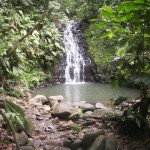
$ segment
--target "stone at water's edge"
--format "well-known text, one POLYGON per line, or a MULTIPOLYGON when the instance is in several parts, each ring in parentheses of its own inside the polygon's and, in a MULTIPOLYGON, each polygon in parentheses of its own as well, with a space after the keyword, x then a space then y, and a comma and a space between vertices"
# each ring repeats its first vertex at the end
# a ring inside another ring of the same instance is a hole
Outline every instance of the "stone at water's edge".
POLYGON ((64 102, 59 103, 56 105, 52 107, 52 109, 51 113, 52 117, 56 117, 65 119, 69 118, 70 115, 76 113, 74 112, 78 112, 78 109, 74 107, 70 104, 68 102, 64 101, 64 102))
POLYGON ((49 104, 52 108, 52 106, 57 104, 61 102, 62 101, 64 101, 64 97, 61 95, 57 95, 59 96, 49 96, 48 99, 49 104))
POLYGON ((95 110, 95 106, 89 103, 84 103, 86 104, 83 104, 79 107, 84 111, 82 112, 90 111, 94 111, 95 110))
POLYGON ((112 109, 108 108, 106 109, 98 109, 94 110, 93 114, 92 112, 92 117, 95 118, 114 118, 115 116, 114 111, 112 109))
POLYGON ((27 101, 30 103, 39 103, 43 104, 47 99, 47 97, 43 95, 37 95, 27 101))
POLYGON ((57 95, 59 96, 49 96, 48 99, 51 100, 56 100, 56 101, 60 100, 60 101, 64 100, 64 97, 61 95, 57 95))
POLYGON ((96 103, 95 107, 97 108, 95 109, 109 109, 101 103, 96 103))

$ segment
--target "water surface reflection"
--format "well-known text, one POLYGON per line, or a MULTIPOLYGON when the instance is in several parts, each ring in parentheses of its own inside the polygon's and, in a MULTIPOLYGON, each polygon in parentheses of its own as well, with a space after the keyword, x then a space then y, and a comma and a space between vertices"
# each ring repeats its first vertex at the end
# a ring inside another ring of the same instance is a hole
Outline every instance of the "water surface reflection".
POLYGON ((33 96, 38 94, 43 95, 50 96, 59 95, 63 95, 65 99, 71 102, 79 101, 84 100, 90 102, 99 102, 106 103, 110 102, 110 99, 116 98, 120 96, 128 97, 132 98, 132 97, 134 98, 138 96, 139 96, 139 91, 135 89, 129 88, 123 88, 125 87, 119 88, 113 88, 110 84, 94 83, 82 83, 80 84, 65 84, 53 86, 37 89, 33 95, 33 96))

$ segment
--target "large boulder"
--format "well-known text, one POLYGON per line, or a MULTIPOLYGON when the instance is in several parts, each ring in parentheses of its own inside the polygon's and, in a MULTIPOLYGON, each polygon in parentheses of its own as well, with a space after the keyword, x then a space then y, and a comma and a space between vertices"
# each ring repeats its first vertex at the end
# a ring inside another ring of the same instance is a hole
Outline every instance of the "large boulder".
POLYGON ((79 110, 75 107, 74 107, 69 103, 65 101, 64 101, 62 102, 61 102, 53 106, 52 109, 51 113, 52 117, 57 117, 61 119, 68 119, 71 114, 73 114, 79 110))

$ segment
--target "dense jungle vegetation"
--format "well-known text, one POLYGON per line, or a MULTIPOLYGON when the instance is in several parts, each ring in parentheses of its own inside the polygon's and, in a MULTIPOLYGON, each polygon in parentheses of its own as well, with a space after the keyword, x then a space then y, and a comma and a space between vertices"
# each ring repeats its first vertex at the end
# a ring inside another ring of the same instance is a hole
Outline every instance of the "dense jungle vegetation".
POLYGON ((0 66, 1 92, 8 91, 12 84, 13 85, 22 84, 30 88, 35 85, 39 84, 39 82, 52 76, 54 71, 54 66, 61 57, 62 55, 63 48, 60 43, 61 34, 58 30, 58 25, 66 22, 71 19, 77 19, 86 22, 84 29, 85 33, 85 38, 87 42, 91 56, 99 67, 107 65, 112 60, 118 58, 117 64, 118 66, 116 72, 115 70, 116 85, 120 84, 124 85, 127 80, 133 79, 137 82, 141 82, 147 86, 150 82, 148 78, 150 72, 149 69, 149 41, 150 37, 149 28, 149 1, 144 0, 126 1, 113 0, 109 1, 105 0, 101 1, 97 0, 92 1, 92 0, 83 1, 79 0, 75 2, 71 0, 61 1, 63 0, 47 1, 43 1, 21 0, 22 1, 12 0, 10 1, 2 0, 0 2, 1 7, 0 12, 1 23, 0 41, 1 39, 0 51, 0 66))
POLYGON ((148 96, 148 91, 150 84, 150 16, 149 18, 150 10, 150 4, 149 0, 69 0, 0 0, 0 93, 18 97, 21 97, 20 93, 14 90, 14 86, 24 86, 29 89, 41 83, 41 81, 49 79, 54 75, 54 67, 61 58, 64 51, 61 41, 62 34, 58 29, 59 24, 67 23, 70 19, 81 20, 84 26, 82 26, 84 32, 84 36, 88 46, 88 50, 99 70, 103 67, 108 68, 108 73, 114 77, 114 81, 113 83, 115 86, 126 85, 126 83, 131 81, 141 89, 141 102, 136 106, 137 114, 130 109, 128 112, 129 114, 134 113, 136 122, 139 127, 141 126, 141 120, 147 117, 150 100, 148 96))

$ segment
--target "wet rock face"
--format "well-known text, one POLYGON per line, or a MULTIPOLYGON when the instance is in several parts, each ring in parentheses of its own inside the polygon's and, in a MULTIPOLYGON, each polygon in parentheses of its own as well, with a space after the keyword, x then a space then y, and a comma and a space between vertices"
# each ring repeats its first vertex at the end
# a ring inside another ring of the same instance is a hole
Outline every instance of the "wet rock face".
MULTIPOLYGON (((79 21, 72 21, 73 27, 71 28, 73 35, 76 40, 77 43, 76 43, 80 49, 79 51, 83 58, 85 63, 84 70, 84 81, 87 82, 93 82, 94 80, 93 74, 93 70, 94 66, 89 54, 88 53, 87 51, 88 49, 87 45, 84 39, 82 30, 81 29, 81 22, 79 21)), ((57 81, 58 79, 60 83, 64 83, 65 81, 65 69, 67 65, 66 62, 66 55, 67 54, 63 53, 63 58, 58 65, 56 71, 57 81)), ((64 32, 66 29, 67 25, 61 24, 62 25, 58 25, 60 26, 58 27, 61 32, 64 32)), ((62 38, 63 40, 63 37, 62 38)))

